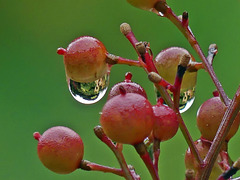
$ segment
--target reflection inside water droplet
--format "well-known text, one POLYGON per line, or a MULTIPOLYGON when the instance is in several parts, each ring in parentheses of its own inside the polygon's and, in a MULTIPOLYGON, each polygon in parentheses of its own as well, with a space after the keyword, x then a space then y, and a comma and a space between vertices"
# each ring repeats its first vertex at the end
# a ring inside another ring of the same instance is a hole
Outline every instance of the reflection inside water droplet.
MULTIPOLYGON (((195 97, 195 86, 194 88, 186 90, 187 91, 182 91, 180 94, 179 108, 179 112, 182 113, 188 110, 192 105, 194 101, 195 97)), ((156 95, 157 95, 157 99, 161 97, 160 93, 155 89, 156 95)), ((172 99, 173 99, 173 94, 170 92, 169 92, 172 99)))
POLYGON ((86 104, 92 104, 98 102, 105 94, 107 90, 109 82, 109 73, 106 73, 103 77, 99 79, 92 82, 85 83, 79 82, 74 81, 70 79, 67 79, 69 90, 74 98, 76 100, 81 103, 86 104))

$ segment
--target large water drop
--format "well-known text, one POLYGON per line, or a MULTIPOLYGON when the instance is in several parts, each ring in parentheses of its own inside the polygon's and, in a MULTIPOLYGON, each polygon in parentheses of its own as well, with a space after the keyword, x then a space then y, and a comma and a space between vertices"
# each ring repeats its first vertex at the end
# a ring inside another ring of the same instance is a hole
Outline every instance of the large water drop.
POLYGON ((69 90, 74 98, 74 99, 83 104, 92 104, 98 102, 105 94, 107 90, 109 83, 109 73, 106 73, 103 77, 99 79, 92 82, 85 83, 79 82, 74 81, 70 79, 67 79, 68 83, 69 90))
MULTIPOLYGON (((192 105, 194 101, 195 97, 195 86, 194 88, 183 91, 181 91, 180 95, 179 108, 179 112, 182 113, 188 110, 192 105)), ((161 96, 160 93, 156 90, 157 99, 158 98, 162 97, 161 96)), ((169 92, 172 99, 173 99, 173 94, 170 92, 169 92)))

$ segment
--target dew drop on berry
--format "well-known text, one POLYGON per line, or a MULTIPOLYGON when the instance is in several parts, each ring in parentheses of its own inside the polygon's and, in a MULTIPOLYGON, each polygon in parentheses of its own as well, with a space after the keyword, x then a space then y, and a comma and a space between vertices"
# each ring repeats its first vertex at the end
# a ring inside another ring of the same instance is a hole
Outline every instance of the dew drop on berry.
POLYGON ((106 73, 103 77, 92 82, 86 82, 88 83, 82 82, 77 82, 67 78, 69 90, 74 98, 74 99, 83 104, 92 104, 97 102, 103 98, 107 90, 109 83, 109 73, 106 73))
MULTIPOLYGON (((195 97, 195 86, 194 88, 183 91, 180 92, 180 96, 179 109, 180 113, 183 113, 189 109, 192 105, 194 101, 195 97)), ((161 96, 159 92, 155 89, 156 95, 158 100, 161 96)), ((171 97, 172 97, 173 100, 173 94, 170 92, 169 92, 171 97)))

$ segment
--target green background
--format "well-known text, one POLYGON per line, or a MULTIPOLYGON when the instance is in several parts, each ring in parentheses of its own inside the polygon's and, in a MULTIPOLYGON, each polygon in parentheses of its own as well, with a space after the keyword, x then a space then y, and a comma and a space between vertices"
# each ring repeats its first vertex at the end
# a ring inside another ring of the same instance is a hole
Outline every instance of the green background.
MULTIPOLYGON (((111 151, 95 137, 92 128, 99 124, 99 113, 106 100, 105 96, 99 103, 92 105, 83 105, 77 102, 71 97, 67 87, 62 56, 56 55, 56 48, 65 47, 74 39, 83 35, 88 35, 96 37, 104 43, 109 52, 126 58, 137 59, 136 54, 130 44, 119 31, 119 25, 124 22, 128 22, 139 40, 150 42, 152 50, 155 56, 162 49, 172 46, 181 46, 188 50, 200 61, 184 37, 167 19, 158 17, 154 14, 133 7, 124 0, 93 0, 89 1, 73 0, 0 0, 0 77, 1 81, 0 90, 0 179, 7 180, 45 180, 100 179, 123 179, 113 175, 96 172, 86 172, 78 170, 68 175, 59 175, 50 171, 43 166, 37 156, 37 144, 32 135, 36 130, 42 133, 51 126, 61 125, 69 127, 79 133, 84 141, 85 149, 84 159, 106 165, 119 167, 111 151)), ((214 69, 227 94, 232 98, 239 84, 240 57, 239 53, 240 39, 239 31, 240 27, 240 0, 234 0, 230 1, 208 0, 195 1, 191 0, 169 0, 168 2, 177 15, 186 10, 189 12, 190 25, 205 54, 210 43, 216 43, 219 48, 219 52, 214 62, 214 69)), ((160 172, 161 179, 184 179, 184 154, 187 146, 179 130, 178 133, 172 140, 161 143, 160 172)), ((198 82, 196 90, 196 99, 190 110, 182 115, 195 141, 201 136, 196 127, 196 112, 201 103, 208 99, 215 88, 206 72, 202 70, 198 74, 198 82)), ((145 72, 141 69, 122 65, 117 65, 112 68, 110 80, 110 86, 124 79, 124 74, 128 71, 133 72, 133 80, 145 88, 152 104, 156 104, 152 85, 147 79, 145 72)), ((133 148, 129 146, 124 146, 124 151, 128 163, 135 166, 137 173, 141 175, 143 180, 151 179, 149 174, 133 148)), ((240 156, 240 132, 229 142, 229 153, 234 161, 240 156)))

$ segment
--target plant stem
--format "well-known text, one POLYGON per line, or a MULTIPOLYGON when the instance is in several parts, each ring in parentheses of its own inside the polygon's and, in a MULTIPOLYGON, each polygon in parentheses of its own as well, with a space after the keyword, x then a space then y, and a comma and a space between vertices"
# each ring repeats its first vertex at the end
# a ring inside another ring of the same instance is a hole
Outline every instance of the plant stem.
MULTIPOLYGON (((217 78, 212 66, 209 64, 207 59, 204 55, 200 47, 189 26, 185 26, 183 25, 181 20, 176 16, 170 7, 165 4, 163 4, 164 8, 164 12, 162 12, 164 15, 166 17, 179 29, 186 38, 192 47, 196 52, 202 61, 206 71, 208 72, 216 87, 220 94, 221 98, 222 98, 225 105, 228 106, 230 103, 230 101, 228 97, 223 89, 221 84, 217 78)), ((161 8, 163 8, 162 6, 161 8)))
POLYGON ((153 151, 154 163, 153 161, 154 165, 154 166, 158 172, 158 164, 160 153, 160 140, 159 140, 155 138, 154 137, 153 146, 153 151))
POLYGON ((124 178, 124 174, 122 170, 120 169, 110 167, 97 164, 89 161, 83 160, 82 161, 79 168, 84 169, 82 170, 93 171, 100 171, 106 173, 112 173, 119 176, 123 176, 124 178))
POLYGON ((96 126, 94 129, 94 131, 97 137, 103 142, 112 150, 118 161, 124 174, 125 179, 128 180, 134 180, 136 179, 130 171, 124 157, 122 153, 122 147, 119 145, 115 145, 106 135, 103 131, 102 127, 100 126, 96 126))
POLYGON ((123 64, 131 66, 141 67, 142 66, 139 62, 139 61, 128 59, 118 56, 116 56, 112 54, 107 54, 107 57, 106 62, 111 65, 118 64, 123 64))
POLYGON ((153 164, 153 163, 148 152, 144 143, 140 143, 135 145, 134 146, 137 152, 145 164, 149 171, 153 179, 154 180, 160 180, 159 177, 158 172, 154 165, 153 164))
POLYGON ((225 113, 218 130, 211 146, 209 151, 206 156, 204 160, 206 167, 205 167, 202 175, 202 179, 208 179, 215 161, 219 153, 223 142, 226 137, 235 118, 239 112, 240 110, 240 86, 239 86, 235 95, 231 103, 228 107, 225 113))
MULTIPOLYGON (((180 128, 183 134, 185 139, 196 158, 199 163, 202 164, 203 161, 202 160, 196 147, 188 130, 178 110, 178 109, 175 108, 174 103, 171 98, 169 94, 165 88, 161 86, 157 83, 154 83, 154 84, 156 88, 159 92, 166 103, 170 108, 174 109, 178 116, 179 121, 180 125, 180 128)), ((125 25, 124 32, 122 31, 125 36, 130 42, 138 54, 140 64, 147 65, 147 67, 143 66, 142 66, 148 75, 150 72, 154 72, 158 73, 156 68, 152 60, 153 59, 148 58, 151 56, 147 56, 145 55, 149 53, 146 51, 142 51, 144 52, 144 56, 140 53, 138 48, 136 48, 137 42, 139 42, 136 38, 134 34, 131 29, 130 25, 125 23, 125 25), (146 60, 148 62, 145 64, 146 60), (127 30, 126 32, 125 30, 126 28, 127 30), (146 57, 147 57, 147 59, 145 59, 146 57)))
POLYGON ((234 163, 234 164, 223 173, 221 174, 217 180, 227 180, 239 171, 240 167, 240 159, 239 159, 235 162, 234 163))
POLYGON ((202 63, 203 62, 192 62, 194 61, 190 62, 188 67, 187 68, 188 71, 191 72, 195 72, 201 69, 204 69, 204 67, 202 63))
POLYGON ((176 113, 178 118, 179 124, 180 129, 188 145, 197 161, 200 165, 203 165, 204 163, 198 151, 190 134, 185 124, 179 111, 175 109, 174 109, 176 113))

